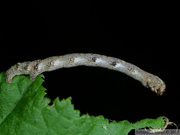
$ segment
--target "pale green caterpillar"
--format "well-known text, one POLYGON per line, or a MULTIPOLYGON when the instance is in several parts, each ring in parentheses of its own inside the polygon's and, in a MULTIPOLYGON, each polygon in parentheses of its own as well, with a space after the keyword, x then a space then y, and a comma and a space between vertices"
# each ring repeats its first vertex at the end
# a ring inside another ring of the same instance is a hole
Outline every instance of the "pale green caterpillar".
POLYGON ((120 72, 124 73, 133 78, 141 82, 144 86, 149 88, 154 92, 159 95, 161 95, 164 93, 166 86, 164 82, 158 77, 145 71, 134 65, 117 58, 96 54, 86 53, 88 54, 77 53, 73 53, 75 54, 69 54, 62 56, 55 56, 51 57, 41 60, 30 61, 19 63, 16 64, 6 71, 7 79, 7 83, 11 83, 12 82, 12 78, 16 75, 25 74, 29 74, 31 78, 31 81, 35 79, 37 75, 47 71, 52 71, 61 68, 66 68, 84 65, 85 66, 91 66, 107 68, 112 70, 116 70, 120 72))

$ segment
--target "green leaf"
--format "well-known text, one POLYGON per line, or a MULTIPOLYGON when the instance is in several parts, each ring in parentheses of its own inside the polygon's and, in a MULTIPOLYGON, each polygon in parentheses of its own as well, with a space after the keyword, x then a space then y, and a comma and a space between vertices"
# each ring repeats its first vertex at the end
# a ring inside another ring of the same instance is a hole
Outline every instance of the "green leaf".
POLYGON ((0 135, 126 135, 133 129, 137 129, 147 127, 158 128, 162 128, 165 124, 162 116, 155 119, 148 119, 142 120, 133 124, 126 120, 119 122, 110 122, 102 116, 98 116, 80 115, 80 112, 78 110, 74 110, 74 107, 71 103, 71 98, 64 99, 60 101, 57 97, 54 101, 53 105, 49 105, 50 99, 44 97, 46 93, 45 92, 46 89, 42 86, 43 80, 41 75, 38 76, 35 81, 31 81, 28 76, 19 75, 13 78, 13 83, 9 84, 5 82, 6 78, 5 73, 0 73, 0 135))

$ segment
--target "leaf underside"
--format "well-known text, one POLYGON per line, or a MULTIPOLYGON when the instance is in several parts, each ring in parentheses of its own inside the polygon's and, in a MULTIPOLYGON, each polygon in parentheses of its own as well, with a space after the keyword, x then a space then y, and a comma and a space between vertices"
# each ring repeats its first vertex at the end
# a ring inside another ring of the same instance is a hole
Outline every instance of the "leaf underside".
POLYGON ((53 105, 49 105, 50 99, 43 97, 46 95, 45 90, 46 90, 42 85, 43 82, 42 75, 37 76, 36 81, 31 81, 28 76, 20 75, 13 78, 13 83, 9 84, 5 82, 6 78, 5 73, 0 73, 0 135, 127 135, 131 130, 136 129, 150 127, 154 129, 161 128, 165 125, 163 117, 159 117, 155 119, 146 119, 139 121, 135 123, 130 123, 129 121, 125 120, 118 122, 110 122, 102 116, 98 116, 80 115, 80 111, 74 110, 74 106, 71 102, 71 98, 64 99, 60 101, 58 97, 53 101, 53 105))

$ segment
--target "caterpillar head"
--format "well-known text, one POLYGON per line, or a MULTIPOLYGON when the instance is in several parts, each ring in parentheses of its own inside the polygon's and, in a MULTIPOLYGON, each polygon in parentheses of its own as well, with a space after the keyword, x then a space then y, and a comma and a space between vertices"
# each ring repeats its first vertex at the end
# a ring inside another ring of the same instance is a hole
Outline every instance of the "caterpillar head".
POLYGON ((22 63, 18 63, 9 68, 6 72, 7 77, 6 82, 8 83, 12 83, 12 78, 17 75, 24 74, 29 74, 29 69, 28 71, 27 66, 29 62, 26 62, 22 63))
POLYGON ((12 79, 15 75, 26 74, 30 74, 31 78, 31 80, 34 80, 39 73, 40 75, 40 72, 38 72, 38 66, 39 60, 34 61, 30 62, 29 61, 21 63, 18 63, 8 69, 6 72, 7 77, 6 82, 8 83, 12 83, 12 79))
POLYGON ((9 68, 6 72, 6 77, 7 75, 6 82, 8 83, 12 83, 12 79, 15 75, 19 75, 20 73, 20 71, 18 69, 20 63, 18 63, 9 68))

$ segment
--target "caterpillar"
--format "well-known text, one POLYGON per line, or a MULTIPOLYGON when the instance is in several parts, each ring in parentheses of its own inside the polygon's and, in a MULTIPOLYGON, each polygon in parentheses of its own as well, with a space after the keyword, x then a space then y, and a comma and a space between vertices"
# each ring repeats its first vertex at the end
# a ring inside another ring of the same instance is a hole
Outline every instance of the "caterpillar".
POLYGON ((40 59, 32 61, 28 61, 20 63, 18 63, 11 67, 6 71, 7 78, 6 81, 8 83, 12 83, 12 78, 16 75, 24 74, 28 74, 30 75, 30 79, 33 80, 35 79, 37 75, 47 71, 51 71, 62 68, 67 68, 79 66, 89 66, 100 67, 118 71, 123 73, 141 82, 143 86, 144 86, 151 89, 151 91, 155 92, 156 94, 161 95, 164 93, 166 86, 164 82, 157 76, 147 72, 132 64, 120 59, 103 55, 88 53, 75 53, 71 54, 67 54, 62 56, 54 56, 50 57, 40 60, 40 59))

